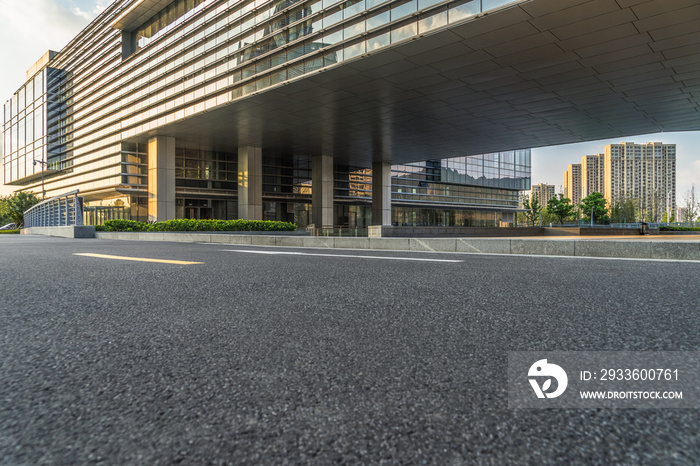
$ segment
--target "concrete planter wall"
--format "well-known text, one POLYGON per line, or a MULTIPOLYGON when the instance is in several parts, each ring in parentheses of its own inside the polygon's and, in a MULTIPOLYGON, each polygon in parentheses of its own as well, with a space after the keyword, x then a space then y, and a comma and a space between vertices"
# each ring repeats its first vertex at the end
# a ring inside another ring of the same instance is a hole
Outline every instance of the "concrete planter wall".
POLYGON ((429 226, 369 226, 369 237, 398 238, 423 238, 470 237, 511 237, 534 236, 544 236, 544 228, 538 227, 499 228, 497 227, 451 227, 429 226))
POLYGON ((700 235, 700 231, 660 231, 661 236, 662 235, 700 235))
MULTIPOLYGON (((545 228, 544 236, 641 236, 639 229, 633 228, 607 228, 603 227, 599 228, 583 227, 554 227, 550 228, 545 228)), ((649 235, 655 235, 659 234, 659 229, 649 229, 649 235)))
POLYGON ((68 238, 95 238, 95 230, 94 226, 84 225, 80 225, 78 226, 74 225, 72 226, 35 227, 26 228, 21 230, 21 234, 52 236, 68 238))

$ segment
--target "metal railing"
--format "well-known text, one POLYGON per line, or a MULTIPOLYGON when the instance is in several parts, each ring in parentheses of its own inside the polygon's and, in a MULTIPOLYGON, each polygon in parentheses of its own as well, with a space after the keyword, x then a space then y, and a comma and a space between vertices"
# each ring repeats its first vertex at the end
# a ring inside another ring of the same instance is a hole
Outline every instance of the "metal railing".
MULTIPOLYGON (((614 228, 619 229, 637 229, 641 228, 641 222, 631 223, 615 223, 595 224, 591 225, 590 222, 580 222, 578 223, 556 224, 551 225, 552 228, 585 228, 606 229, 610 229, 614 228)), ((655 223, 645 222, 649 228, 658 228, 659 224, 655 223)), ((548 224, 542 226, 550 227, 550 225, 548 224)))
POLYGON ((83 225, 83 198, 77 195, 78 190, 53 197, 36 205, 24 212, 24 228, 41 227, 83 225))
POLYGON ((128 210, 124 207, 116 206, 84 206, 84 223, 88 225, 104 225, 105 222, 111 220, 126 220, 130 219, 128 210))
POLYGON ((368 237, 368 227, 325 227, 323 228, 310 225, 305 229, 313 236, 340 237, 368 237))

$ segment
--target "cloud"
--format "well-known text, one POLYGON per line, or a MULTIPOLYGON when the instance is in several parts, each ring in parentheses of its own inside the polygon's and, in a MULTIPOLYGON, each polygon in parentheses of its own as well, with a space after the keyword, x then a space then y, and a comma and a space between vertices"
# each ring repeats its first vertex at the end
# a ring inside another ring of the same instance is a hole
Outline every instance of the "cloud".
MULTIPOLYGON (((0 61, 3 65, 3 71, 0 75, 0 105, 10 98, 26 81, 25 73, 47 50, 59 51, 93 19, 106 8, 109 0, 80 0, 80 5, 75 7, 75 0, 0 0, 0 41, 3 45, 0 49, 0 61)), ((8 194, 17 188, 0 185, 0 195, 8 194)), ((3 178, 0 174, 0 184, 3 178)))
POLYGON ((107 5, 100 1, 90 0, 84 1, 82 2, 83 6, 86 10, 81 9, 81 6, 75 7, 71 10, 74 15, 84 18, 88 22, 92 21, 99 14, 106 9, 107 5))
POLYGON ((3 63, 4 72, 0 76, 0 102, 5 102, 25 81, 25 72, 48 50, 60 50, 96 16, 95 10, 100 2, 90 1, 91 8, 83 6, 83 9, 51 0, 0 0, 0 43, 6 44, 0 49, 0 63, 3 63))
POLYGON ((94 8, 93 9, 92 13, 96 16, 105 10, 109 4, 109 2, 97 1, 94 8))
POLYGON ((85 12, 76 7, 72 10, 75 15, 81 17, 85 19, 89 22, 90 21, 95 17, 92 13, 85 12))

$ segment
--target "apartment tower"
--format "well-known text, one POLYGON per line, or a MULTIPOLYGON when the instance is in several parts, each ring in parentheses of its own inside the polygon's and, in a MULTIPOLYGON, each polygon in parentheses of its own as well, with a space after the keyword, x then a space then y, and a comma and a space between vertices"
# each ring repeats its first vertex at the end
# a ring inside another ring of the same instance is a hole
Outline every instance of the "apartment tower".
POLYGON ((581 164, 571 164, 564 173, 563 180, 563 188, 564 196, 570 199, 573 205, 576 206, 581 202, 582 196, 581 198, 582 191, 581 164))
POLYGON ((604 154, 598 154, 583 156, 581 162, 581 199, 585 198, 593 192, 598 192, 604 194, 604 154))
POLYGON ((537 198, 540 205, 545 205, 545 207, 550 199, 555 196, 555 185, 550 185, 543 183, 539 183, 541 184, 533 185, 531 188, 530 198, 533 199, 537 198))
POLYGON ((664 144, 660 142, 651 142, 644 144, 637 144, 629 142, 607 145, 605 151, 604 174, 604 195, 610 205, 630 199, 635 199, 638 203, 638 211, 641 217, 660 222, 664 212, 673 211, 676 207, 676 144, 664 144))

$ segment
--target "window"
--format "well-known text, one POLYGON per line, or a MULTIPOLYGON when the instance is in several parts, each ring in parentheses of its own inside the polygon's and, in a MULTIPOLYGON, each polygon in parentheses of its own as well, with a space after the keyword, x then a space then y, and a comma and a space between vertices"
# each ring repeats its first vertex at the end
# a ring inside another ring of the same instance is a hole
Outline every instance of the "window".
POLYGON ((167 30, 182 22, 188 17, 192 15, 195 11, 206 0, 176 0, 167 7, 162 10, 137 29, 132 35, 133 45, 132 49, 136 51, 144 47, 167 30))

